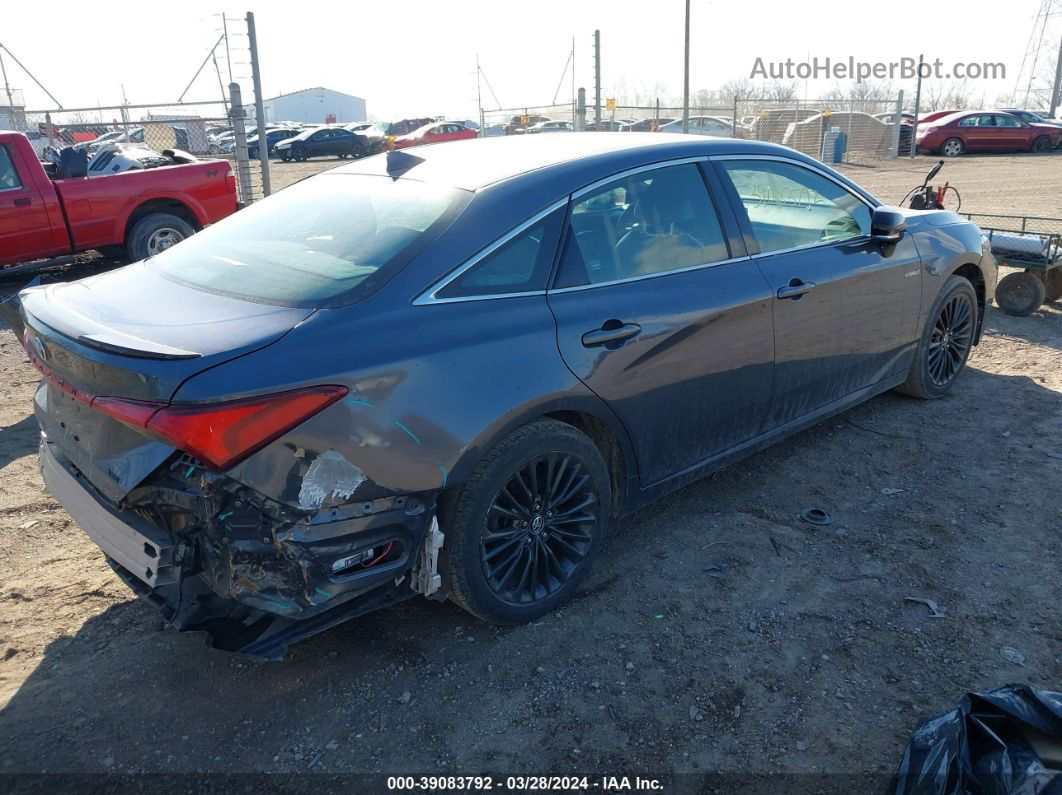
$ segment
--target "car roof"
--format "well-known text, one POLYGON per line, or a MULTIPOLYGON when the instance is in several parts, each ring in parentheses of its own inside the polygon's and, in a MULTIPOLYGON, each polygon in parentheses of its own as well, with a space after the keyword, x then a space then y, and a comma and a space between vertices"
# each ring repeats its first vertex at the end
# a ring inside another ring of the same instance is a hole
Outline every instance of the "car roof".
POLYGON ((813 162, 807 156, 783 146, 763 142, 661 133, 632 133, 621 136, 589 131, 563 136, 509 136, 471 139, 390 152, 361 159, 335 169, 331 173, 366 174, 406 178, 473 191, 531 172, 549 172, 550 177, 563 177, 565 171, 582 172, 588 168, 604 175, 664 160, 720 154, 784 155, 797 160, 813 162))

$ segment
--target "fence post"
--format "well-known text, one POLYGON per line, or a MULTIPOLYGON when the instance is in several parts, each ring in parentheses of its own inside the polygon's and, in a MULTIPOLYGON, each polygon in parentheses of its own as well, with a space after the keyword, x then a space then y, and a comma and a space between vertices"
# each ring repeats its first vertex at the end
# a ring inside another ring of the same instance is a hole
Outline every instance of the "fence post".
POLYGON ((233 123, 234 141, 234 152, 236 160, 236 175, 240 201, 244 204, 250 204, 253 200, 253 193, 250 182, 250 168, 244 122, 244 112, 240 87, 237 83, 233 82, 229 84, 230 104, 230 114, 233 123))
POLYGON ((578 89, 577 98, 577 106, 575 124, 574 124, 576 131, 581 131, 585 130, 586 112, 586 90, 582 87, 578 89))
POLYGON ((848 132, 846 144, 844 151, 844 163, 851 163, 850 154, 853 144, 852 133, 856 99, 853 97, 850 102, 848 132))
POLYGON ((732 127, 734 134, 734 138, 738 137, 739 122, 738 121, 738 97, 736 92, 733 99, 732 127))
MULTIPOLYGON (((45 114, 46 123, 48 130, 48 147, 54 147, 54 126, 53 126, 50 112, 45 114)), ((12 115, 14 111, 12 107, 12 115)))
POLYGON ((255 22, 253 12, 247 12, 246 19, 248 34, 255 104, 258 141, 258 153, 261 166, 261 175, 263 196, 270 196, 271 190, 269 163, 269 151, 264 110, 258 53, 255 22))
POLYGON ((916 155, 917 128, 919 123, 922 77, 923 55, 919 56, 914 112, 914 116, 912 130, 912 140, 909 155, 910 159, 914 159, 916 155))
MULTIPOLYGON (((902 89, 898 93, 896 101, 892 147, 892 156, 897 159, 900 155, 901 130, 903 102, 904 93, 902 89)), ((912 145, 914 131, 912 129, 912 145)))

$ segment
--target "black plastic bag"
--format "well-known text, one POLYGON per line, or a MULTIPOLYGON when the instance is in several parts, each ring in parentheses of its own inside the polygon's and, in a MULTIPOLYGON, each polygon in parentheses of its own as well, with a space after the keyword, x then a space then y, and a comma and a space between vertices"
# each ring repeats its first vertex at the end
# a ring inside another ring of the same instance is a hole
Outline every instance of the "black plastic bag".
POLYGON ((1062 770, 1047 767, 1028 740, 1027 731, 1031 729, 1056 741, 1062 741, 1062 693, 1033 689, 1025 685, 1008 685, 989 692, 967 694, 957 709, 923 723, 910 738, 895 778, 893 792, 898 795, 1062 795, 1062 770))

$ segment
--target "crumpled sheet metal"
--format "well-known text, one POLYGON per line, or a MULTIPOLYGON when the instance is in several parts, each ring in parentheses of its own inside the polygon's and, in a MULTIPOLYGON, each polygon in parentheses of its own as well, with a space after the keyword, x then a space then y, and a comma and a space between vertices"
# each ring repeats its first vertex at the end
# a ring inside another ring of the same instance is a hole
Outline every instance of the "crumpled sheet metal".
POLYGON ((1062 746, 1062 693, 1011 684, 985 693, 967 693, 957 709, 925 722, 912 734, 896 774, 892 791, 896 795, 1062 795, 1062 770, 1047 766, 1029 741, 1029 734, 1039 733, 1062 746))

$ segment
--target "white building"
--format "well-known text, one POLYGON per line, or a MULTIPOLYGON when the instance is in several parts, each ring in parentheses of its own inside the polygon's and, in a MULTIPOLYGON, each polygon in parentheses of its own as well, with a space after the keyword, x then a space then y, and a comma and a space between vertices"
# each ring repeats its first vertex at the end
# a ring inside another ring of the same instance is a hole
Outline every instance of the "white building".
POLYGON ((277 96, 264 101, 263 105, 266 122, 289 121, 323 124, 362 121, 366 119, 366 104, 364 99, 322 87, 316 87, 277 96))

